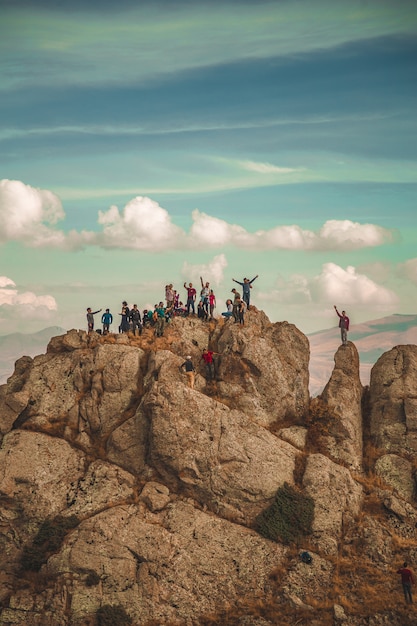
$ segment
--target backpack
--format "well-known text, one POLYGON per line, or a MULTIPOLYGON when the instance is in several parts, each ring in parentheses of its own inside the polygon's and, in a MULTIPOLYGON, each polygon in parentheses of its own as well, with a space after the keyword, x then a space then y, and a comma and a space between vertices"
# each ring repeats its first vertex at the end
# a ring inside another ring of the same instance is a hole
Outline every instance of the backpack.
POLYGON ((305 551, 300 554, 300 557, 303 563, 310 564, 311 564, 313 560, 312 557, 309 552, 305 551))

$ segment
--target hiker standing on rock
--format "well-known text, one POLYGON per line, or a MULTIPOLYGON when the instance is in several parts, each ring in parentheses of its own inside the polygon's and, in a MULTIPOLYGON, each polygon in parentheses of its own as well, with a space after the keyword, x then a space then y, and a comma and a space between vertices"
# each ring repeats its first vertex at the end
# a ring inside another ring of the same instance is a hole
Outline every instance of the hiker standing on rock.
POLYGON ((401 580, 404 593, 405 601, 407 603, 413 603, 412 596, 412 585, 415 583, 412 571, 408 567, 407 562, 404 562, 403 567, 398 569, 397 574, 401 574, 401 580))
POLYGON ((189 354, 184 362, 180 367, 180 371, 183 367, 184 368, 188 379, 188 386, 192 389, 194 388, 195 374, 195 368, 192 362, 192 358, 189 354))
POLYGON ((242 292, 243 300, 246 304, 248 310, 250 307, 250 289, 252 289, 252 283, 258 278, 258 274, 251 280, 249 280, 249 279, 245 277, 242 282, 236 280, 236 279, 232 278, 233 281, 242 286, 242 292))
POLYGON ((87 315, 86 313, 88 328, 88 332, 92 332, 94 329, 94 315, 102 311, 102 309, 100 309, 94 312, 92 312, 92 310, 89 306, 87 309, 87 315))
POLYGON ((234 287, 231 291, 234 295, 233 306, 233 316, 235 323, 239 322, 239 308, 241 297, 240 295, 234 287))
POLYGON ((103 326, 103 335, 108 334, 110 329, 110 325, 112 324, 113 318, 112 314, 111 314, 109 309, 107 308, 103 314, 101 320, 101 322, 103 326))
POLYGON ((205 363, 206 367, 206 372, 208 381, 209 380, 213 380, 215 377, 215 366, 213 358, 213 354, 214 355, 219 353, 212 351, 207 350, 209 349, 204 348, 203 351, 201 358, 205 363))
POLYGON ((185 281, 184 283, 184 287, 187 291, 186 313, 188 315, 190 314, 190 310, 191 308, 194 315, 195 313, 195 309, 196 289, 192 286, 194 285, 190 282, 188 287, 187 288, 185 281))
POLYGON ((136 336, 136 327, 138 330, 138 334, 141 335, 142 333, 142 324, 141 315, 139 310, 136 303, 135 305, 134 303, 133 307, 130 312, 130 319, 132 323, 132 331, 135 336, 136 336))
POLYGON ((349 317, 347 316, 345 311, 343 310, 341 314, 339 313, 337 308, 334 304, 334 308, 339 318, 339 327, 341 331, 341 336, 342 344, 345 345, 347 344, 347 333, 349 330, 349 317))
POLYGON ((122 309, 120 314, 118 315, 121 315, 121 323, 119 327, 119 332, 123 332, 124 333, 129 331, 130 329, 130 311, 128 305, 126 301, 122 301, 122 309))
POLYGON ((242 325, 244 325, 244 316, 247 309, 247 305, 245 301, 242 299, 241 298, 238 304, 238 313, 239 323, 242 325))

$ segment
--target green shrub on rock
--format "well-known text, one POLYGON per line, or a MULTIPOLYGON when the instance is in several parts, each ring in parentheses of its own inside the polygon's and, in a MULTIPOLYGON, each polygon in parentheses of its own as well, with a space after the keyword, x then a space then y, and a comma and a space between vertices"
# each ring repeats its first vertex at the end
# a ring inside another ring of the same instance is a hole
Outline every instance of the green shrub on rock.
POLYGON ((132 620, 125 610, 121 605, 104 605, 98 609, 96 614, 97 620, 97 626, 129 626, 132 622, 132 620))
POLYGON ((296 543, 307 535, 311 533, 314 516, 314 500, 297 489, 285 482, 284 485, 278 489, 274 502, 270 507, 258 515, 255 522, 255 529, 264 537, 277 542, 290 543, 296 543))

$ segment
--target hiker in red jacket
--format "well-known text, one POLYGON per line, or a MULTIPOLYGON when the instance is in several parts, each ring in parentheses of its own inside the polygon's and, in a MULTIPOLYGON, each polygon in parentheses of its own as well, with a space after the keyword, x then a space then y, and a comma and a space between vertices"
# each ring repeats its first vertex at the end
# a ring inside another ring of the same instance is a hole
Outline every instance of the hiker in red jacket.
POLYGON ((210 351, 205 348, 204 347, 201 359, 205 362, 206 368, 207 380, 211 380, 215 378, 215 365, 213 359, 213 355, 218 353, 211 351, 210 351))
POLYGON ((405 561, 402 568, 398 569, 397 574, 401 574, 401 580, 405 599, 406 603, 412 603, 412 584, 414 584, 414 580, 412 571, 408 567, 405 561))
POLYGON ((338 311, 336 305, 334 305, 334 308, 339 318, 339 327, 341 331, 341 334, 342 344, 345 345, 347 344, 347 333, 349 329, 349 317, 347 316, 345 311, 343 310, 341 314, 338 311))

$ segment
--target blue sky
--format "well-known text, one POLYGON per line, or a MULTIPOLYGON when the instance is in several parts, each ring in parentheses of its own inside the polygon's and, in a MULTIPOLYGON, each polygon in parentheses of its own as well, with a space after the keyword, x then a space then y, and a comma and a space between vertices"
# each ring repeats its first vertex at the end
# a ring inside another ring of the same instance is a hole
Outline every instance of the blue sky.
POLYGON ((375 0, 343 2, 318 0, 153 2, 68 2, 3 2, 0 39, 0 333, 38 330, 49 324, 84 328, 86 307, 109 308, 117 314, 124 299, 142 308, 163 298, 166 282, 180 288, 184 280, 196 282, 201 274, 214 286, 220 314, 232 287, 231 278, 259 275, 252 293, 253 302, 275 321, 288 320, 307 333, 335 324, 333 303, 348 311, 353 323, 393 313, 415 313, 417 289, 416 216, 417 161, 416 114, 417 5, 410 1, 375 0))

